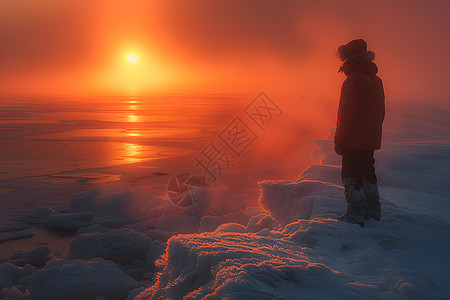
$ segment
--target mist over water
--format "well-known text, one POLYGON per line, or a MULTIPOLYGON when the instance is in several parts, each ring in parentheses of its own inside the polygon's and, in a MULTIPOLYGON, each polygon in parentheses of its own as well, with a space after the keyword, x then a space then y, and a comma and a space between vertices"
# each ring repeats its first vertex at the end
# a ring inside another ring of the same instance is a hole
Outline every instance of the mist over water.
MULTIPOLYGON (((8 220, 20 218, 31 213, 39 206, 49 206, 65 210, 73 195, 104 185, 111 186, 121 189, 125 187, 154 186, 160 193, 165 193, 165 186, 172 175, 186 171, 200 175, 205 171, 197 166, 193 157, 218 136, 236 116, 245 117, 243 110, 257 95, 245 94, 199 94, 195 95, 171 95, 147 97, 122 97, 22 99, 2 99, 0 117, 0 170, 2 218, 8 220)), ((271 174, 272 178, 296 178, 311 160, 309 153, 312 139, 326 136, 329 125, 319 126, 321 118, 317 111, 321 108, 304 102, 302 113, 289 109, 300 105, 301 99, 273 98, 283 110, 283 115, 263 132, 248 119, 246 121, 256 133, 258 139, 244 152, 235 158, 226 173, 238 174, 256 179, 265 179, 258 171, 271 165, 276 166, 271 174)), ((219 177, 216 182, 209 181, 217 186, 226 185, 226 177, 219 177)))

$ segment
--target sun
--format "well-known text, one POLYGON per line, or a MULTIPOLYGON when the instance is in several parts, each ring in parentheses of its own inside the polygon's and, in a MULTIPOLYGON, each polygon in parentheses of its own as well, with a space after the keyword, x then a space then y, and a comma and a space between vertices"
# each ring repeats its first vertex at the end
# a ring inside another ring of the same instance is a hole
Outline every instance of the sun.
POLYGON ((137 55, 136 55, 132 53, 133 54, 129 54, 127 58, 129 63, 132 64, 136 64, 138 62, 138 58, 137 55))

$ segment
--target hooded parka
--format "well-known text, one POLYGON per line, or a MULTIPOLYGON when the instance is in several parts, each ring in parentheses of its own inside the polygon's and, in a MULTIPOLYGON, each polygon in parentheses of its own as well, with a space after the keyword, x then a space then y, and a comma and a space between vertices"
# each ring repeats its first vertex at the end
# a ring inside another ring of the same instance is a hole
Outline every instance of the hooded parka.
POLYGON ((358 53, 346 60, 341 69, 347 76, 342 86, 338 112, 337 123, 334 141, 343 151, 354 150, 376 150, 381 148, 382 129, 382 125, 385 115, 385 98, 382 80, 377 76, 378 68, 372 61, 374 58, 374 53, 370 51, 358 53))

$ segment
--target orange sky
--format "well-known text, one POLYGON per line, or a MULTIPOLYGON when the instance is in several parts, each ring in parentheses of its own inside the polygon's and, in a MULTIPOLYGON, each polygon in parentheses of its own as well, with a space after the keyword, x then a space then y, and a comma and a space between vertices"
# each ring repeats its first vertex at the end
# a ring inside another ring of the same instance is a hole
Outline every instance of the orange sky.
POLYGON ((450 95, 449 53, 450 1, 387 1, 330 1, 284 0, 261 1, 251 0, 209 0, 119 1, 93 0, 89 1, 67 0, 1 0, 0 5, 0 95, 56 95, 100 93, 125 95, 132 90, 142 93, 184 91, 254 91, 264 90, 274 93, 335 98, 344 76, 336 73, 339 66, 335 53, 336 46, 351 39, 363 37, 377 54, 376 58, 389 98, 400 100, 428 101, 448 107, 450 95), (139 61, 135 66, 125 60, 129 52, 138 55, 139 61))

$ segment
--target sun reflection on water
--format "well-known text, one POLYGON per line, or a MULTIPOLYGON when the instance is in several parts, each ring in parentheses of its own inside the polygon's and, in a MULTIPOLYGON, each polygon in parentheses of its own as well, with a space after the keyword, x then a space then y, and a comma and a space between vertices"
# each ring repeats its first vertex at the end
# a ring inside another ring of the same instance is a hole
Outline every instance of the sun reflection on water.
POLYGON ((128 130, 126 132, 128 136, 132 137, 136 137, 142 135, 136 131, 128 130))
POLYGON ((128 117, 128 122, 139 122, 139 118, 138 116, 133 114, 129 114, 128 117))
POLYGON ((125 143, 124 144, 125 150, 123 156, 126 162, 133 163, 142 161, 143 159, 142 153, 143 149, 142 145, 137 144, 125 143))

